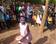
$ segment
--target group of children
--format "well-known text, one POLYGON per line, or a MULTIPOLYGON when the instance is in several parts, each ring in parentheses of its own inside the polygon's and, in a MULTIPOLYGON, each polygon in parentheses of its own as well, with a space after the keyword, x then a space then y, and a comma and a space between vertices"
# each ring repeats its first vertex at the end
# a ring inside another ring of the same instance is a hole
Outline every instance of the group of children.
POLYGON ((39 13, 35 14, 33 14, 32 19, 34 23, 35 24, 36 24, 40 26, 42 22, 42 15, 39 13))

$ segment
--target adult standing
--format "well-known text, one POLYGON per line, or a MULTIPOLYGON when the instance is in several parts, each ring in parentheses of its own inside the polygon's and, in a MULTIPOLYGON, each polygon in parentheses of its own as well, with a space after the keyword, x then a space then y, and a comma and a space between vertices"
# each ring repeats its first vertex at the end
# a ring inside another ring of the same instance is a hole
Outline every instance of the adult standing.
POLYGON ((14 2, 10 5, 11 11, 11 12, 14 16, 15 14, 15 3, 14 2))
POLYGON ((21 9, 21 5, 17 2, 16 3, 16 19, 19 24, 20 14, 20 12, 22 8, 21 9))
POLYGON ((1 4, 0 3, 0 8, 2 12, 5 12, 4 6, 1 4))
POLYGON ((33 9, 31 4, 29 3, 27 3, 27 12, 26 10, 27 14, 27 21, 32 21, 32 17, 33 9))
POLYGON ((55 6, 55 26, 56 24, 56 4, 55 6))
POLYGON ((5 22, 4 17, 5 9, 3 5, 1 3, 0 6, 0 22, 1 26, 0 24, 1 28, 4 28, 4 24, 5 22))

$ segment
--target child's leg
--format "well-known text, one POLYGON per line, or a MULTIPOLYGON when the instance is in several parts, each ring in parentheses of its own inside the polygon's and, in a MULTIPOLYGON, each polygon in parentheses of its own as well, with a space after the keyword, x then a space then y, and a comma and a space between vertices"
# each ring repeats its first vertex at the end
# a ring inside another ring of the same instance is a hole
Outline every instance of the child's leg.
POLYGON ((31 44, 31 42, 28 43, 31 44))
POLYGON ((17 43, 20 44, 22 43, 17 43))

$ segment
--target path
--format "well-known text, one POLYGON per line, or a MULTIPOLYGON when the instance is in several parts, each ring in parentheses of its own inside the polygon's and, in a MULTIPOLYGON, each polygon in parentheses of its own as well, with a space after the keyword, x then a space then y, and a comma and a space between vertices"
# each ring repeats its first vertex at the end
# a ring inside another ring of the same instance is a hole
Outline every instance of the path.
MULTIPOLYGON (((33 28, 30 24, 29 28, 30 26, 30 30, 32 35, 32 44, 56 44, 56 29, 52 31, 48 30, 41 34, 38 33, 38 28, 34 27, 33 28)), ((15 42, 15 38, 18 34, 19 36, 19 31, 18 26, 17 28, 13 28, 8 31, 1 33, 0 34, 0 44, 17 44, 16 40, 15 42)))

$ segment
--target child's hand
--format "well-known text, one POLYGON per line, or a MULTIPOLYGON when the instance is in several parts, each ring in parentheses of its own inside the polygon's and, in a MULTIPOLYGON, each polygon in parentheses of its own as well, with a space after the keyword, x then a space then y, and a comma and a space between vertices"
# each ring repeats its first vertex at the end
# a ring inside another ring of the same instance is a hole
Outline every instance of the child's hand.
POLYGON ((17 36, 16 39, 18 41, 20 41, 23 37, 20 35, 21 36, 17 36))

